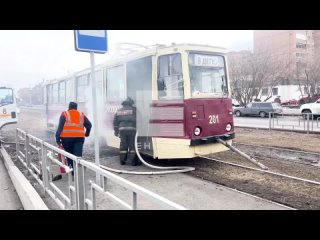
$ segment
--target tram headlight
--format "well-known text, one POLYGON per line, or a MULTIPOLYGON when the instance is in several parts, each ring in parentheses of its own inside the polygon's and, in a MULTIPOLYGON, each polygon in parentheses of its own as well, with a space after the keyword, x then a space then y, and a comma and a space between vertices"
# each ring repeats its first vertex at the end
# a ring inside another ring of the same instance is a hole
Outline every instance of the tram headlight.
POLYGON ((227 132, 231 131, 232 127, 232 126, 229 122, 226 126, 226 131, 229 131, 227 132))
POLYGON ((194 130, 194 134, 195 136, 199 136, 201 132, 201 128, 199 127, 195 127, 194 130))

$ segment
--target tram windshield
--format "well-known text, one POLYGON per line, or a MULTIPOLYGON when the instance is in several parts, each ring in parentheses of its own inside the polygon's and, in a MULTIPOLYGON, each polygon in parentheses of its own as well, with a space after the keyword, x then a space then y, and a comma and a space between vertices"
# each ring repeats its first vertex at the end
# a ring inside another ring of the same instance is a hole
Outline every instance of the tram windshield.
POLYGON ((199 97, 206 97, 219 98, 228 96, 228 89, 226 75, 225 64, 223 56, 207 54, 191 53, 189 55, 190 85, 191 85, 191 96, 196 98, 199 97))
POLYGON ((13 98, 13 90, 9 88, 0 88, 0 106, 6 105, 8 104, 12 104, 14 99, 13 98))

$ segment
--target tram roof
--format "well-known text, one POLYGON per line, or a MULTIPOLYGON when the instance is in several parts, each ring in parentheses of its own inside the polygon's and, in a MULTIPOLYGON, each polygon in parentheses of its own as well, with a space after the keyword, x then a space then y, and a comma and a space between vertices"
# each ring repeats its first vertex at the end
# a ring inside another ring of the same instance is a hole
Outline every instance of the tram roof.
POLYGON ((149 46, 151 47, 146 46, 146 49, 125 54, 117 54, 117 52, 113 58, 102 63, 99 65, 108 65, 108 63, 116 61, 129 61, 136 58, 139 58, 150 55, 153 55, 157 53, 166 53, 167 51, 171 51, 173 52, 178 51, 191 50, 212 52, 216 52, 224 54, 228 53, 227 52, 225 48, 212 46, 208 45, 192 44, 188 43, 176 44, 174 43, 170 45, 159 45, 149 46))
MULTIPOLYGON (((162 45, 144 46, 136 44, 136 46, 144 47, 145 49, 139 51, 137 50, 130 53, 124 54, 120 54, 121 48, 120 51, 115 53, 111 58, 95 66, 96 70, 104 67, 118 65, 125 62, 157 54, 165 54, 177 52, 182 51, 188 51, 194 50, 192 51, 210 52, 214 52, 222 54, 226 54, 227 52, 226 48, 208 45, 198 44, 185 43, 177 44, 173 43, 170 45, 162 45)), ((88 68, 77 71, 64 76, 46 81, 44 84, 45 85, 58 82, 62 80, 69 79, 75 76, 86 74, 91 72, 91 68, 89 66, 88 68)), ((130 49, 126 49, 124 50, 130 51, 130 49)), ((131 43, 126 43, 129 44, 131 43)))

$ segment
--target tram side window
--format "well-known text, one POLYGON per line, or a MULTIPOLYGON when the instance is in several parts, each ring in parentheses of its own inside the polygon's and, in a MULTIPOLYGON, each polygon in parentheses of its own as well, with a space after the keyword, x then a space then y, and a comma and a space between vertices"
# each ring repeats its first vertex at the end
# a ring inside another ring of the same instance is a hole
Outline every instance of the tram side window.
POLYGON ((47 98, 48 100, 47 95, 47 87, 43 87, 42 102, 43 104, 47 104, 47 98))
POLYGON ((53 84, 52 93, 52 102, 53 104, 57 104, 58 102, 58 97, 59 93, 58 89, 59 89, 58 83, 54 83, 56 84, 53 84))
POLYGON ((65 98, 66 96, 66 101, 64 102, 69 103, 71 100, 72 102, 72 92, 73 94, 72 89, 72 84, 71 86, 72 82, 71 79, 70 79, 66 81, 66 87, 65 85, 66 91, 65 91, 66 93, 65 98))
POLYGON ((86 75, 82 75, 78 77, 77 77, 76 81, 77 87, 77 102, 85 102, 87 99, 87 94, 89 94, 89 90, 87 86, 89 85, 89 80, 88 82, 89 76, 89 74, 84 74, 86 75))
POLYGON ((61 104, 65 104, 65 97, 66 93, 65 90, 65 86, 66 82, 64 81, 60 81, 59 84, 59 103, 61 104))
POLYGON ((106 100, 109 102, 120 101, 124 99, 125 97, 125 74, 124 67, 122 64, 121 66, 117 66, 110 68, 109 67, 106 71, 106 100))
POLYGON ((101 91, 102 91, 103 85, 103 74, 102 70, 96 70, 95 73, 95 81, 96 85, 97 93, 99 93, 98 90, 101 91))
POLYGON ((152 76, 152 60, 150 56, 149 57, 145 57, 141 59, 137 59, 132 61, 127 62, 126 67, 127 89, 127 96, 132 98, 136 103, 137 101, 137 97, 139 94, 139 99, 145 99, 142 101, 147 102, 151 102, 152 76))
POLYGON ((158 87, 158 95, 159 99, 179 99, 183 98, 184 93, 183 86, 182 67, 181 58, 181 54, 169 54, 171 55, 166 55, 158 57, 158 75, 157 79, 158 87))
POLYGON ((48 99, 47 97, 48 101, 48 104, 52 104, 52 85, 48 85, 47 88, 47 93, 48 99))

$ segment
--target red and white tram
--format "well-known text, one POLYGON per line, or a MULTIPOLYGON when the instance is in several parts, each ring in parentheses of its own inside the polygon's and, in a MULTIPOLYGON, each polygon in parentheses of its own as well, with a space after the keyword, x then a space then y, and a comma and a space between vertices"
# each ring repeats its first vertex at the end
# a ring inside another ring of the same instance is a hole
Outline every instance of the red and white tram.
MULTIPOLYGON (((147 154, 159 159, 193 158, 198 156, 228 150, 225 146, 217 142, 218 138, 226 141, 230 144, 235 135, 234 130, 231 93, 225 49, 206 45, 184 44, 166 46, 159 46, 141 51, 119 56, 95 67, 95 75, 97 90, 99 125, 99 135, 109 146, 118 148, 120 139, 114 135, 112 121, 116 110, 121 107, 121 102, 128 96, 134 100, 138 111, 137 122, 139 148, 141 153, 147 154)), ((78 102, 78 109, 85 112, 90 118, 91 102, 90 70, 89 68, 61 78, 46 82, 44 89, 48 128, 55 131, 61 111, 65 111, 70 101, 78 102)), ((94 125, 92 130, 96 130, 94 125)))

